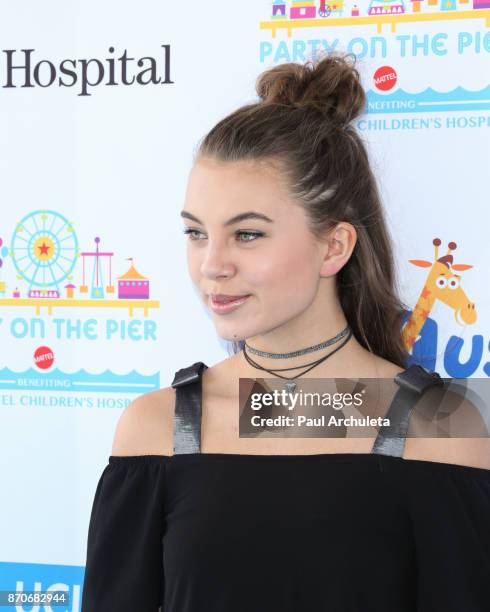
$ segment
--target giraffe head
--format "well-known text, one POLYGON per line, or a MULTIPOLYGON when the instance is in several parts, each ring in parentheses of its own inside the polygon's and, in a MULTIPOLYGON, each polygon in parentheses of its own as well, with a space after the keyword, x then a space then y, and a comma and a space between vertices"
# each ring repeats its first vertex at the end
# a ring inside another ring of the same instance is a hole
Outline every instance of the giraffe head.
POLYGON ((425 260, 408 260, 414 265, 421 267, 429 267, 431 268, 427 277, 424 289, 431 293, 432 303, 436 300, 440 300, 454 310, 456 321, 461 324, 474 324, 477 318, 477 315, 474 302, 471 302, 460 285, 461 275, 455 273, 455 271, 463 271, 472 268, 472 265, 462 264, 454 264, 452 252, 457 248, 456 242, 449 242, 447 253, 439 258, 439 247, 442 241, 438 238, 434 238, 433 243, 435 250, 433 262, 425 260))

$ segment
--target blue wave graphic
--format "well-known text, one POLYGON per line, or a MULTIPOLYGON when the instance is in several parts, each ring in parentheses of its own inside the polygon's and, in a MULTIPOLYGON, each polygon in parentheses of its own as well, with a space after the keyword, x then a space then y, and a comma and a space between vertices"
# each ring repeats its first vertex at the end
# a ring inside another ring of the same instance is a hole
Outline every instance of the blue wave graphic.
POLYGON ((366 113, 371 114, 393 114, 417 112, 433 112, 461 110, 490 110, 490 84, 486 88, 476 91, 467 90, 460 86, 448 92, 440 92, 430 87, 418 93, 411 93, 399 88, 391 94, 385 94, 369 89, 367 93, 366 113))
POLYGON ((88 372, 83 369, 73 373, 66 373, 57 369, 47 372, 41 372, 32 368, 18 373, 6 367, 0 370, 0 389, 60 392, 74 391, 81 392, 111 392, 142 393, 160 388, 160 373, 145 375, 133 370, 123 375, 107 370, 97 374, 88 372))

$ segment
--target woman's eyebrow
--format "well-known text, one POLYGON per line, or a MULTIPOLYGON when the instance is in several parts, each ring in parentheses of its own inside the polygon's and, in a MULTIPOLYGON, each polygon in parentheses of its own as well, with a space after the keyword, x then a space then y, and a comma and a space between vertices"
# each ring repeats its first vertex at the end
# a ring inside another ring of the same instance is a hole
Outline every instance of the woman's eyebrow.
MULTIPOLYGON (((271 223, 274 221, 262 213, 252 211, 248 211, 239 214, 231 218, 227 221, 223 223, 223 226, 226 227, 231 225, 242 221, 247 219, 251 219, 262 220, 271 223)), ((182 218, 186 218, 195 222, 201 225, 204 225, 196 216, 187 211, 183 210, 180 214, 182 218)))

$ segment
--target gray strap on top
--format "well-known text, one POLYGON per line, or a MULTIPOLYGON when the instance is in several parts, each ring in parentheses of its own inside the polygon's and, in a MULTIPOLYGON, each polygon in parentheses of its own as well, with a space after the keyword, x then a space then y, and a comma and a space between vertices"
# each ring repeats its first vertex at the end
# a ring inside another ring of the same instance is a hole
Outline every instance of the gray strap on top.
POLYGON ((173 438, 174 454, 200 453, 201 441, 201 427, 202 373, 208 366, 202 362, 197 362, 192 365, 177 371, 171 386, 176 389, 176 400, 173 431, 173 438))
POLYGON ((399 386, 385 417, 390 419, 390 425, 381 426, 373 446, 371 453, 402 457, 404 452, 406 438, 408 431, 410 418, 415 405, 427 388, 434 386, 444 386, 444 381, 437 372, 432 372, 417 364, 413 364, 395 377, 395 381, 399 386))

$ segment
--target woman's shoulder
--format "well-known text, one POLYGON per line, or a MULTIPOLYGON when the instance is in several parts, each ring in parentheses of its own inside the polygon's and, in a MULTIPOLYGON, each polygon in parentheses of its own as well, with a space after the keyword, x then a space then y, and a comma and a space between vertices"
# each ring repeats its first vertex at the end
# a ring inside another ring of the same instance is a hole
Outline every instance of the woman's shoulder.
POLYGON ((116 456, 163 455, 173 455, 173 418, 175 407, 175 389, 168 387, 143 394, 135 399, 124 409, 119 418, 114 435, 111 455, 116 456))
MULTIPOLYGON (((410 420, 410 427, 405 446, 404 458, 444 464, 480 468, 490 471, 490 440, 484 418, 479 409, 467 398, 463 398, 450 389, 439 387, 432 387, 425 392, 417 403, 410 420)), ((405 370, 394 363, 378 358, 377 365, 380 378, 392 378, 405 370)))
POLYGON ((404 371, 404 369, 395 363, 383 358, 377 356, 371 361, 370 366, 374 364, 373 372, 376 378, 387 379, 394 379, 396 375, 404 371))
POLYGON ((414 459, 425 460, 441 463, 453 464, 490 470, 490 441, 488 429, 484 416, 479 408, 468 398, 462 398, 449 388, 441 387, 433 387, 425 393, 416 405, 410 420, 410 425, 405 448, 405 457, 414 459))
MULTIPOLYGON (((176 389, 170 386, 137 396, 124 410, 119 417, 113 440, 112 451, 112 456, 165 455, 170 457, 173 453, 173 423, 176 399, 176 389)), ((227 380, 225 373, 225 363, 229 359, 225 360, 205 369, 202 376, 206 378, 206 388, 217 394, 223 382, 227 380)))
POLYGON ((411 417, 405 452, 405 457, 442 463, 453 464, 490 470, 490 440, 488 427, 482 407, 475 404, 470 398, 455 391, 447 382, 444 386, 431 387, 425 392, 417 403, 411 417))

